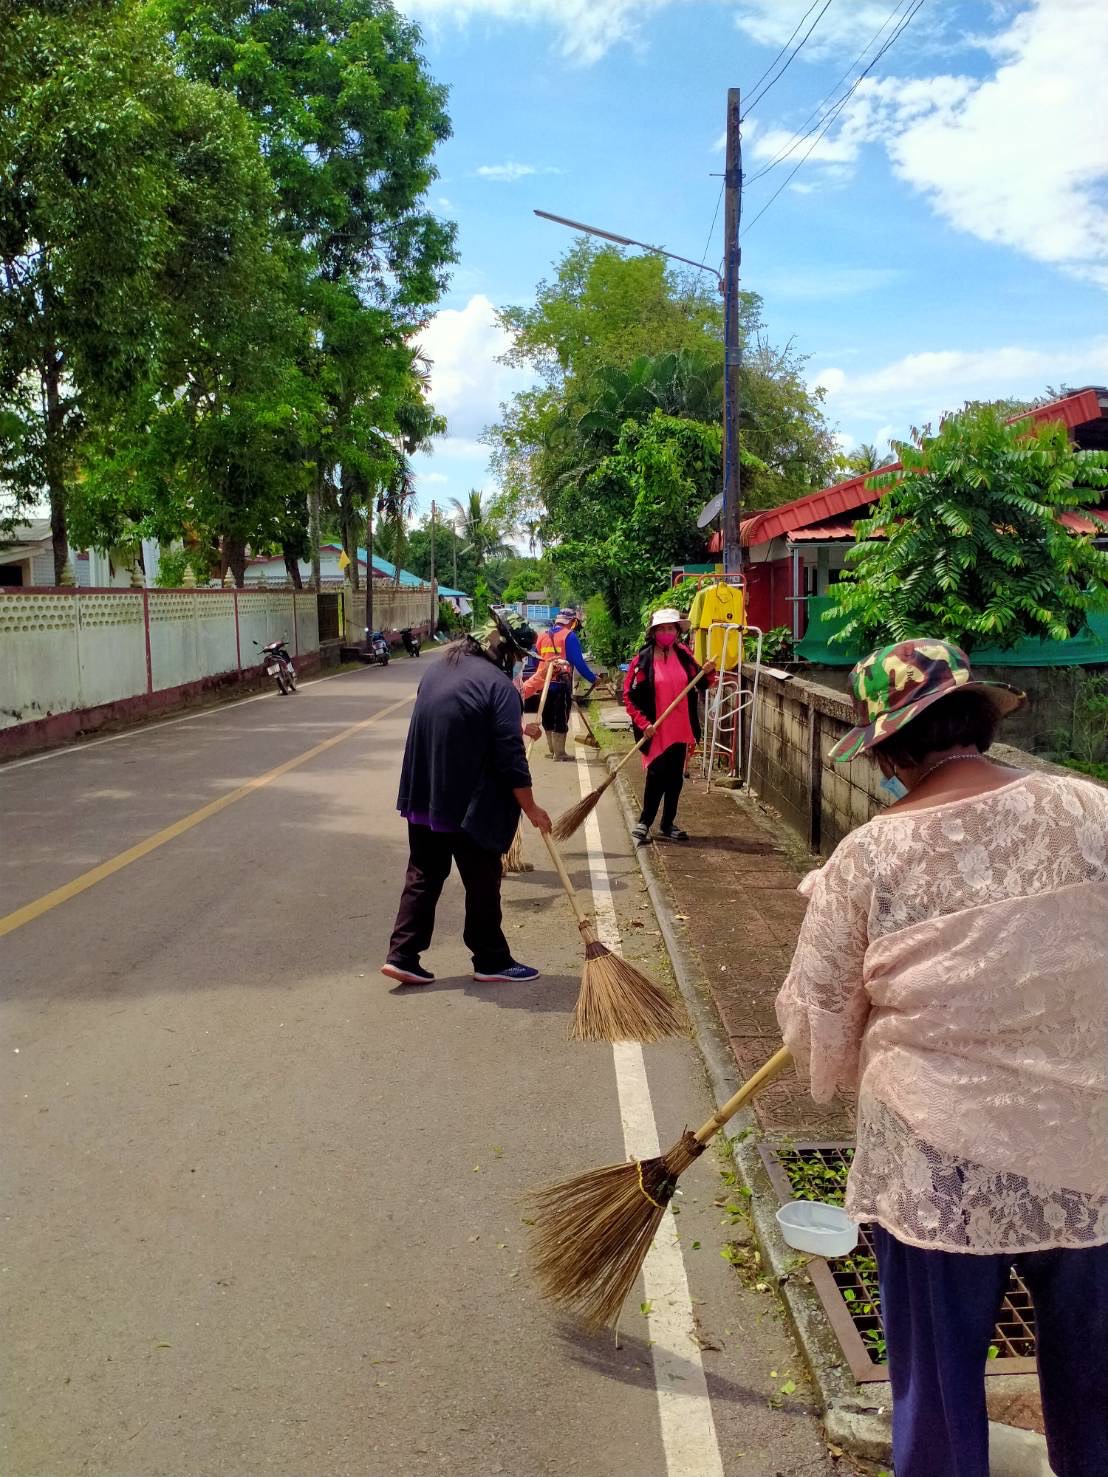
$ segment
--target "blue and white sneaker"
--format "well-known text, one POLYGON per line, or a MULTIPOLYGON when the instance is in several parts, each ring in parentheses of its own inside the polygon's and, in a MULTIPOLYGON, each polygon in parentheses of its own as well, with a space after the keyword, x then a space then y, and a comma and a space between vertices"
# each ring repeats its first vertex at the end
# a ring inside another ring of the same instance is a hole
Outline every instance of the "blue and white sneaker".
POLYGON ((513 962, 501 970, 493 972, 482 972, 474 971, 472 978, 476 981, 486 983, 506 982, 513 983, 534 981, 540 977, 540 970, 519 963, 513 962))

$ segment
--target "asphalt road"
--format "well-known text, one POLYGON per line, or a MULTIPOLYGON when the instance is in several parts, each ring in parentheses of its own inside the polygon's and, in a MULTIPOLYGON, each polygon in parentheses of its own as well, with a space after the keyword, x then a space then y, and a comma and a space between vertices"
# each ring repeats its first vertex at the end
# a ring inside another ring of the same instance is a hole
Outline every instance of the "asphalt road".
MULTIPOLYGON (((395 989, 378 974, 406 860, 404 829, 393 802, 415 682, 435 654, 232 705, 0 768, 0 979, 3 996, 4 1241, 1 1274, 5 1477, 197 1477, 275 1473, 298 1477, 574 1474, 691 1477, 832 1472, 774 1293, 745 1286, 719 1253, 733 1234, 714 1201, 729 1192, 710 1153, 687 1177, 663 1308, 629 1303, 621 1340, 584 1334, 540 1303, 528 1277, 520 1196, 530 1186, 618 1158, 652 1112, 664 1144, 711 1108, 698 1055, 690 1042, 618 1052, 565 1039, 579 974, 579 940, 537 837, 527 838, 535 873, 506 883, 509 934, 518 957, 545 971, 532 986, 474 985, 460 938, 460 888, 448 885, 430 965, 440 977, 430 989, 395 989)), ((664 973, 660 944, 621 820, 608 800, 598 813, 611 892, 627 954, 664 973)), ((578 796, 579 767, 535 759, 537 791, 553 813, 578 796)), ((575 881, 587 889, 592 873, 584 832, 566 850, 575 881)))

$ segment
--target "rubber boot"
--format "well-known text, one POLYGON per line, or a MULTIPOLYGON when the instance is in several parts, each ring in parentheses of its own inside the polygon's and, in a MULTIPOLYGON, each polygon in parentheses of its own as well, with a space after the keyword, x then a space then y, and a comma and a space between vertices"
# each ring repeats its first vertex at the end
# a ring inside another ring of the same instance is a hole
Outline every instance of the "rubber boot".
POLYGON ((551 759, 556 756, 555 743, 555 734, 550 730, 544 730, 547 747, 548 755, 551 759))
POLYGON ((568 758, 566 751, 567 735, 563 733, 555 733, 552 735, 553 741, 553 755, 555 760, 559 762, 565 762, 568 758))

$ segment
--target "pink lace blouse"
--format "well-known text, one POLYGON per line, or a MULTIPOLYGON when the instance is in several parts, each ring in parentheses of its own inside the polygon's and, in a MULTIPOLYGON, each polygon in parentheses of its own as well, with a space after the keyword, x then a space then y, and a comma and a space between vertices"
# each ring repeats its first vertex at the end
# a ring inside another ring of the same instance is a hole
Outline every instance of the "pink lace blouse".
POLYGON ((820 1102, 840 1090, 858 1092, 857 1148, 848 1183, 847 1210, 859 1221, 877 1221, 901 1240, 916 1246, 979 1253, 1085 1246, 1108 1242, 1108 791, 1078 779, 1033 773, 980 796, 875 818, 845 838, 824 867, 800 884, 810 900, 793 963, 776 1005, 784 1039, 820 1102))

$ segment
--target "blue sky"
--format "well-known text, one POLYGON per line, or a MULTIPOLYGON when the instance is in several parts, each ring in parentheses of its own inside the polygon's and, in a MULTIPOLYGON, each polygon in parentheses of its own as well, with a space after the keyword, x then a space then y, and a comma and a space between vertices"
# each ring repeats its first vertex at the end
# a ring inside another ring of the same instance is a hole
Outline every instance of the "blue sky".
MULTIPOLYGON (((1009 3, 925 0, 909 27, 854 93, 831 128, 761 219, 753 220, 812 140, 745 190, 742 284, 762 294, 770 338, 807 354, 809 378, 826 387, 828 417, 845 444, 884 443, 969 398, 1039 393, 1047 383, 1108 383, 1108 7, 1103 0, 1013 0, 1009 3)), ((751 90, 809 7, 805 0, 403 0, 400 5, 424 26, 429 67, 450 88, 454 138, 441 151, 433 207, 458 222, 461 256, 447 299, 422 338, 434 361, 434 399, 450 420, 450 433, 419 467, 419 508, 492 484, 478 436, 524 377, 495 363, 505 344, 492 307, 528 300, 573 235, 531 215, 536 205, 719 264, 723 213, 708 235, 719 194, 726 87, 751 90)), ((748 178, 777 157, 839 78, 897 8, 893 0, 831 0, 803 49, 750 113, 744 126, 744 166, 748 178)), ((818 0, 796 39, 824 9, 818 0)))

